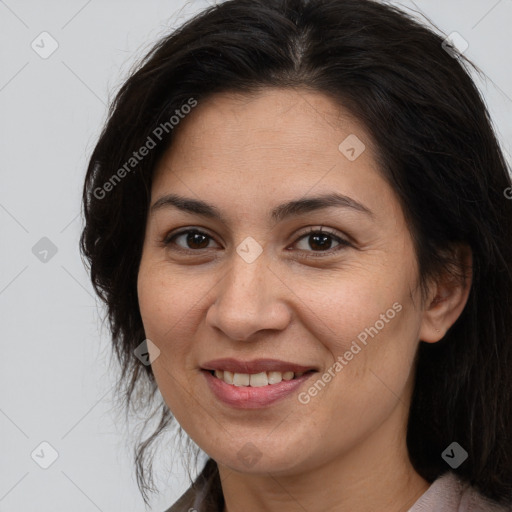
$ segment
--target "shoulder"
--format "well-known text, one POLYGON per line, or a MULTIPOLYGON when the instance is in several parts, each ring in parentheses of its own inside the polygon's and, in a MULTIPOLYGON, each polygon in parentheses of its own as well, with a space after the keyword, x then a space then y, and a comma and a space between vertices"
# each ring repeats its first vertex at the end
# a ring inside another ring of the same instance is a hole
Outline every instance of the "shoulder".
POLYGON ((462 493, 459 511, 462 512, 512 512, 512 503, 507 506, 500 505, 483 496, 475 489, 468 485, 467 484, 462 493))
POLYGON ((512 506, 506 506, 500 505, 484 496, 466 482, 462 480, 455 474, 449 471, 441 476, 432 483, 430 487, 418 500, 408 512, 512 512, 512 506))

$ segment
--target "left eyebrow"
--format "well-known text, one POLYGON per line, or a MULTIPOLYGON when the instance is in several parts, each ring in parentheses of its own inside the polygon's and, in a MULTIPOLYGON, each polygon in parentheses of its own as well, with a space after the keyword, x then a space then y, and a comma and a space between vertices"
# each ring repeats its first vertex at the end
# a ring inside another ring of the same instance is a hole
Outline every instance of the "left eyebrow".
MULTIPOLYGON (((292 216, 296 216, 314 211, 333 207, 351 209, 369 216, 373 218, 374 214, 369 208, 349 197, 338 193, 333 193, 316 196, 311 196, 289 201, 278 206, 271 211, 270 218, 274 224, 292 216)), ((219 220, 225 224, 227 224, 218 208, 204 201, 173 194, 168 194, 158 199, 150 208, 151 213, 166 207, 174 207, 183 211, 219 220)))
POLYGON ((334 207, 352 209, 360 213, 363 213, 373 218, 373 213, 369 208, 349 197, 338 193, 332 193, 323 195, 307 197, 287 202, 280 205, 271 211, 271 218, 274 222, 278 222, 288 217, 302 214, 322 209, 334 207))

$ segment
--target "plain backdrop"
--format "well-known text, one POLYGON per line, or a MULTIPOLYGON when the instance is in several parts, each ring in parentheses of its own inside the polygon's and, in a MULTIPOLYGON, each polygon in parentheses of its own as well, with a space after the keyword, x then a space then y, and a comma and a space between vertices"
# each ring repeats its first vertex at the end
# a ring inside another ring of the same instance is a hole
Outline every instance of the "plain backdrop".
MULTIPOLYGON (((81 227, 80 196, 86 164, 106 116, 106 108, 133 64, 160 37, 209 4, 205 1, 159 0, 71 0, 65 1, 0 0, 0 259, 0 302, 2 342, 0 381, 0 511, 9 512, 132 512, 146 510, 135 482, 131 453, 131 440, 123 423, 114 421, 112 388, 117 373, 108 365, 110 348, 107 329, 101 325, 102 313, 78 253, 78 241, 81 227)), ((477 82, 487 101, 506 154, 512 153, 512 0, 407 0, 392 3, 426 14, 446 35, 456 31, 469 45, 464 52, 485 72, 486 80, 477 82)), ((161 493, 152 502, 152 510, 159 512, 171 505, 189 485, 180 463, 165 471, 162 463, 156 466, 161 493)), ((180 459, 180 453, 168 443, 161 444, 167 462, 180 459)))

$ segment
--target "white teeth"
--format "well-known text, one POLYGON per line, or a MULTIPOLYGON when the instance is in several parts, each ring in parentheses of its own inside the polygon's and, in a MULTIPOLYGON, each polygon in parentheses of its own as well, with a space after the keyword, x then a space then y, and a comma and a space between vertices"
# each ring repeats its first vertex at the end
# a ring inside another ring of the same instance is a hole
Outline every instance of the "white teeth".
POLYGON ((306 372, 295 373, 290 371, 282 372, 276 371, 262 372, 255 374, 249 374, 235 373, 228 371, 215 370, 214 375, 218 378, 229 384, 239 387, 245 387, 249 386, 254 387, 262 387, 268 385, 277 384, 284 380, 287 381, 300 377, 306 372))
POLYGON ((250 382, 250 376, 251 375, 247 374, 234 373, 233 382, 234 386, 249 386, 250 382))
POLYGON ((276 384, 281 382, 282 380, 282 373, 280 372, 274 371, 270 371, 272 372, 268 372, 268 383, 271 384, 276 384))
POLYGON ((253 387, 260 387, 268 385, 268 380, 266 372, 260 372, 262 373, 255 374, 251 374, 250 377, 250 386, 253 387))

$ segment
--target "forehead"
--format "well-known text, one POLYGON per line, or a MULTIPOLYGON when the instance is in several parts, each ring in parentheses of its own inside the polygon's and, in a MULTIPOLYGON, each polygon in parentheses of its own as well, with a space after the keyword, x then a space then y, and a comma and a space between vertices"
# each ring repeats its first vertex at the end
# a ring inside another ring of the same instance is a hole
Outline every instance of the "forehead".
POLYGON ((216 94, 199 103, 197 107, 181 121, 176 131, 172 151, 177 153, 185 144, 188 150, 203 150, 208 149, 214 153, 234 154, 234 150, 249 152, 264 148, 282 150, 283 156, 286 151, 293 151, 303 157, 307 153, 319 153, 338 151, 339 144, 349 135, 357 135, 366 141, 366 150, 372 143, 362 124, 340 105, 322 93, 298 89, 268 88, 249 94, 232 93, 228 92, 216 94))
POLYGON ((341 106, 327 96, 317 92, 292 89, 265 89, 252 95, 228 93, 217 94, 202 102, 179 123, 173 142, 157 166, 153 182, 153 197, 167 191, 216 199, 227 198, 231 195, 245 196, 245 200, 262 204, 268 209, 276 202, 268 199, 278 195, 280 200, 300 197, 310 192, 319 193, 339 192, 363 203, 396 202, 391 189, 381 175, 376 162, 374 145, 363 125, 341 106))

